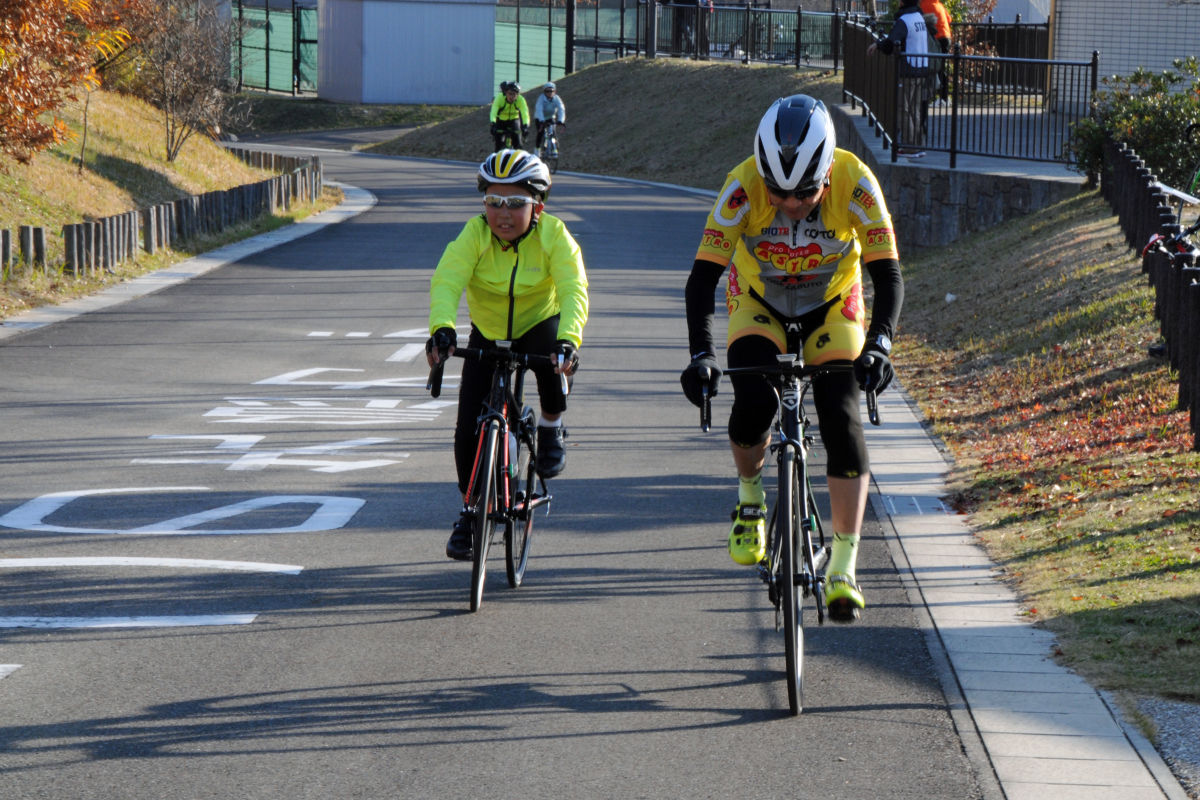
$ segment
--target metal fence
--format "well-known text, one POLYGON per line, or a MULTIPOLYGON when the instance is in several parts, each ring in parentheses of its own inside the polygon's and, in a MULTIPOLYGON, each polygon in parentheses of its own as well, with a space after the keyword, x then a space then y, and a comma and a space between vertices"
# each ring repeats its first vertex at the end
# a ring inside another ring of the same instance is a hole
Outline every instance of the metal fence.
POLYGON ((295 94, 315 91, 317 87, 318 11, 315 0, 232 0, 231 13, 237 32, 236 44, 232 53, 232 77, 239 90, 244 88, 295 94))
MULTIPOLYGON (((1151 252, 1142 258, 1142 269, 1155 291, 1155 312, 1165 344, 1166 355, 1179 377, 1178 409, 1189 411, 1194 450, 1200 451, 1200 253, 1193 248, 1182 252, 1151 252)), ((1172 208, 1174 191, 1160 184, 1143 161, 1129 147, 1109 141, 1105 144, 1104 167, 1101 177, 1101 192, 1115 212, 1128 244, 1140 252, 1152 235, 1161 234, 1168 237, 1181 231, 1181 213, 1172 208)), ((1191 213, 1200 213, 1192 204, 1191 213)))
POLYGON ((861 107, 892 152, 894 162, 899 146, 949 152, 952 169, 960 154, 1044 161, 1068 161, 1067 142, 1074 124, 1091 113, 1091 100, 1098 84, 1098 53, 1088 62, 960 55, 957 46, 952 54, 932 53, 921 113, 923 141, 901 141, 899 64, 903 54, 867 53, 874 39, 871 29, 852 20, 846 23, 843 39, 845 51, 844 96, 853 105, 861 107), (945 104, 938 103, 938 81, 945 81, 945 104))

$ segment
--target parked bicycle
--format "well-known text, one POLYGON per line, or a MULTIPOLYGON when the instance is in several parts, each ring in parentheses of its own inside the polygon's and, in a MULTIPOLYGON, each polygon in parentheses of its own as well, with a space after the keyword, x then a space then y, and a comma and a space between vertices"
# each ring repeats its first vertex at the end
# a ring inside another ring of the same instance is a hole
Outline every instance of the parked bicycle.
POLYGON ((538 150, 538 155, 544 163, 546 163, 551 173, 556 173, 559 159, 559 141, 557 131, 558 124, 553 120, 548 120, 546 124, 542 143, 538 150))
MULTIPOLYGON (((455 348, 453 356, 491 362, 494 368, 491 386, 482 406, 478 422, 476 455, 467 494, 467 510, 473 517, 472 571, 470 609, 477 612, 482 602, 490 546, 501 531, 505 544, 506 572, 510 587, 517 588, 522 584, 528 562, 535 510, 545 506, 548 513, 552 498, 544 481, 536 473, 536 415, 532 408, 523 404, 524 372, 533 365, 552 364, 550 356, 514 352, 510 341, 496 341, 494 348, 455 348)), ((445 361, 433 366, 426 388, 436 399, 440 394, 445 361)), ((563 393, 569 390, 563 375, 563 393)))
MULTIPOLYGON (((775 607, 775 627, 784 631, 787 690, 791 715, 799 715, 803 706, 803 657, 804 637, 801 611, 805 599, 812 596, 818 625, 824 624, 826 614, 824 569, 831 554, 813 492, 808 455, 814 440, 804 402, 811 387, 811 377, 825 373, 853 370, 851 364, 806 365, 800 355, 799 330, 789 328, 788 353, 777 356, 777 364, 726 369, 725 375, 747 374, 760 375, 771 380, 779 401, 770 451, 775 457, 777 467, 776 498, 768 523, 768 540, 765 557, 758 565, 758 575, 767 586, 769 602, 775 607)), ((711 422, 711 401, 705 390, 701 411, 701 428, 707 432, 711 422)), ((868 416, 873 425, 880 425, 875 392, 867 392, 868 416)))

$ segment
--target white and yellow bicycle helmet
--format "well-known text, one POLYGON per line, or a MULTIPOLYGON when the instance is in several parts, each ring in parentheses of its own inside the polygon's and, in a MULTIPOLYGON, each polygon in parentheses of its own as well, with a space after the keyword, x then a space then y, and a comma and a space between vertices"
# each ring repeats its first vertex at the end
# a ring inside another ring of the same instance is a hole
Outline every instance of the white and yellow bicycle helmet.
POLYGON ((485 191, 489 185, 500 184, 516 185, 525 188, 538 200, 545 201, 551 185, 550 171, 543 161, 535 155, 523 150, 503 149, 488 156, 478 169, 477 183, 480 191, 485 191))

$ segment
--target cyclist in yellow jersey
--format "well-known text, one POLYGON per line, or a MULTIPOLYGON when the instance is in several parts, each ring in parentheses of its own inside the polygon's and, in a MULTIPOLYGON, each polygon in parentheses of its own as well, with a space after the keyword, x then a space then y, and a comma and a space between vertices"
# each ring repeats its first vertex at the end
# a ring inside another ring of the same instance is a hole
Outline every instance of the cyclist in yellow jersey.
MULTIPOLYGON (((686 303, 691 361, 680 377, 684 393, 699 406, 704 386, 715 396, 720 376, 713 340, 714 290, 728 266, 726 301, 729 318, 726 360, 729 368, 771 364, 786 346, 785 325, 799 325, 806 364, 853 363, 853 372, 818 375, 813 378, 813 397, 825 450, 834 537, 828 575, 827 601, 832 620, 852 622, 866 604, 854 577, 857 551, 869 484, 869 465, 859 407, 861 389, 881 391, 892 381, 891 344, 903 298, 903 284, 891 220, 879 184, 867 166, 848 151, 837 149, 832 119, 823 103, 804 94, 777 99, 763 117, 755 134, 755 154, 731 170, 709 216, 686 287, 686 303), (869 327, 863 301, 862 274, 864 266, 873 283, 874 297, 869 327)), ((769 429, 777 409, 777 397, 767 378, 740 374, 732 377, 734 396, 728 430, 740 487, 729 544, 730 556, 739 564, 754 565, 764 557, 766 504, 761 475, 768 447, 769 429)))
MULTIPOLYGON (((484 197, 484 213, 471 219, 445 250, 431 279, 427 359, 430 366, 445 360, 457 345, 456 314, 462 294, 466 293, 471 326, 468 347, 481 348, 497 340, 512 340, 515 352, 548 354, 560 358, 557 368, 533 368, 540 401, 536 467, 546 480, 563 472, 566 458, 562 417, 566 404, 558 374, 574 375, 589 305, 586 274, 580 248, 561 220, 542 211, 551 185, 550 171, 538 157, 521 150, 504 149, 488 157, 478 168, 477 184, 484 197)), ((475 454, 477 416, 491 384, 491 365, 468 359, 463 363, 454 446, 459 491, 466 496, 475 454)), ((447 557, 469 561, 472 543, 470 515, 464 511, 454 525, 447 547, 447 557)))

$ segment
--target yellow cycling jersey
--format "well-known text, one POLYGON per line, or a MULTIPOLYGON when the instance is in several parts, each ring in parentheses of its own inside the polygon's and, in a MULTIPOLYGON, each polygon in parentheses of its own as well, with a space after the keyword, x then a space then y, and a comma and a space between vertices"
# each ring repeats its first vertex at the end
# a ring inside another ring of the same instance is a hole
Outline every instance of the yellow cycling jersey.
POLYGON ((587 280, 581 250, 560 218, 543 213, 531 231, 516 243, 504 242, 493 235, 483 215, 472 218, 455 239, 448 244, 431 278, 429 329, 431 334, 441 327, 455 327, 459 302, 465 289, 471 322, 490 340, 514 340, 545 319, 561 312, 557 338, 582 344, 582 333, 588 314, 587 280))
POLYGON ((751 290, 782 315, 795 318, 841 296, 861 281, 862 263, 884 258, 898 259, 891 221, 880 186, 868 167, 852 153, 836 149, 829 188, 816 210, 804 220, 794 221, 770 204, 767 190, 752 155, 730 172, 710 214, 695 258, 730 266, 727 294, 729 301, 751 290))

